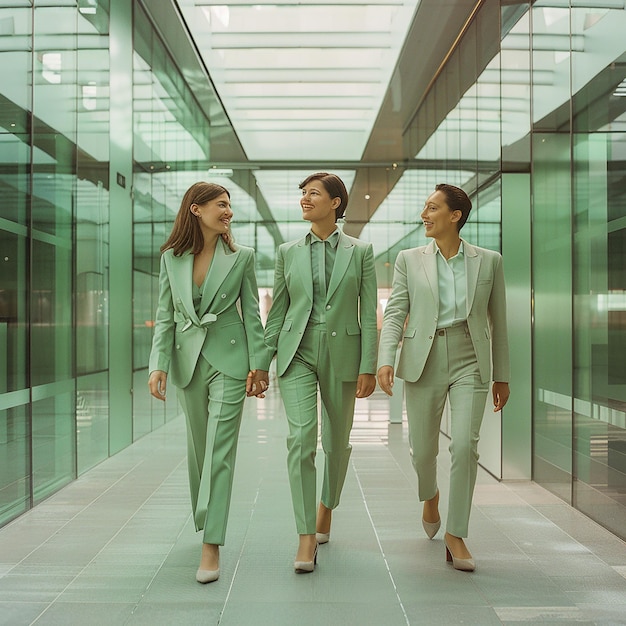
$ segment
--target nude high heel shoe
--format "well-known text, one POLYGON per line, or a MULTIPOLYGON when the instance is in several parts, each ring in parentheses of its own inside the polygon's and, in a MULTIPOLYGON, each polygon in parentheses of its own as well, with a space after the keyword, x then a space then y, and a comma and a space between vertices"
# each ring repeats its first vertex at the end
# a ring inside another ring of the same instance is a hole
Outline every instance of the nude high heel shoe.
MULTIPOLYGON (((427 522, 422 516, 422 524, 425 532, 429 538, 429 539, 433 539, 439 530, 441 525, 441 517, 435 522, 427 522)), ((438 489, 433 499, 428 502, 435 500, 435 507, 438 507, 439 495, 438 489)))
POLYGON ((294 570, 296 574, 310 573, 314 571, 316 565, 317 559, 317 554, 318 546, 316 543, 313 561, 294 561, 294 570))
POLYGON ((196 578, 197 582, 204 584, 216 581, 219 577, 219 568, 216 570, 208 570, 198 569, 196 573, 196 578))
POLYGON ((428 522, 422 519, 422 524, 425 532, 429 538, 429 539, 433 539, 439 530, 441 525, 441 518, 435 522, 428 522))
POLYGON ((446 540, 444 539, 445 546, 446 550, 446 562, 452 562, 454 568, 461 571, 471 572, 475 570, 475 563, 473 558, 463 559, 455 557, 450 550, 446 540))

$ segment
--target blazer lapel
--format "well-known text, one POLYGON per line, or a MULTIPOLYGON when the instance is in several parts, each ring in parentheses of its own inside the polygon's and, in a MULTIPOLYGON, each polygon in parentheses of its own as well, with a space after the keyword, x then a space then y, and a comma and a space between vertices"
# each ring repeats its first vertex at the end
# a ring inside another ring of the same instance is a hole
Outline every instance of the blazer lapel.
POLYGON ((422 254, 424 269, 435 303, 439 306, 438 283, 437 261, 436 254, 437 250, 434 241, 429 243, 422 254))
POLYGON ((210 267, 209 267, 200 307, 200 316, 206 312, 214 298, 218 290, 228 275, 235 263, 239 255, 238 251, 232 252, 220 238, 217 244, 210 267))
POLYGON ((194 256, 191 252, 187 251, 177 257, 172 254, 170 258, 170 271, 171 269, 170 282, 176 286, 181 302, 189 318, 199 324, 199 319, 195 311, 193 300, 192 288, 193 274, 193 262, 194 256))
POLYGON ((355 246, 342 232, 340 232, 334 265, 327 291, 327 302, 331 298, 339 285, 349 265, 355 246))
POLYGON ((469 315, 473 304, 473 300, 475 295, 478 278, 481 262, 481 257, 473 246, 463 241, 467 284, 467 296, 466 300, 467 308, 467 314, 469 315))
POLYGON ((306 237, 299 241, 294 249, 296 256, 296 261, 298 269, 298 275, 304 287, 305 293, 311 302, 313 301, 313 284, 311 260, 311 253, 310 246, 306 244, 306 237))

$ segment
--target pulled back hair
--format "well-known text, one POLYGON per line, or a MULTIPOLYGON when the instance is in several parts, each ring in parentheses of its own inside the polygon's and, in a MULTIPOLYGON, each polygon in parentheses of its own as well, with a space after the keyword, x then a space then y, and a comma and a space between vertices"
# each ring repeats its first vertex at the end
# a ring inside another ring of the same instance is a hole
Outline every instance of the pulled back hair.
POLYGON ((300 183, 299 188, 302 189, 311 182, 315 180, 319 180, 330 195, 331 199, 340 198, 341 202, 339 206, 335 209, 335 221, 343 217, 348 203, 348 193, 342 180, 334 174, 324 172, 320 172, 309 175, 305 180, 300 183))
MULTIPOLYGON (((191 212, 191 204, 202 205, 217 198, 225 193, 230 197, 228 190, 220 185, 206 182, 197 182, 186 191, 184 195, 170 235, 166 242, 162 245, 160 251, 164 252, 169 249, 173 249, 175 256, 181 256, 184 252, 189 251, 193 254, 198 254, 204 247, 204 237, 201 230, 199 218, 191 212)), ((235 251, 233 238, 229 228, 229 232, 221 235, 222 239, 231 250, 235 251)))
POLYGON ((446 196, 446 202, 451 211, 459 210, 462 214, 461 217, 457 223, 457 229, 459 232, 468 219, 472 206, 471 201, 465 191, 458 187, 447 184, 437 184, 435 190, 440 191, 446 196))

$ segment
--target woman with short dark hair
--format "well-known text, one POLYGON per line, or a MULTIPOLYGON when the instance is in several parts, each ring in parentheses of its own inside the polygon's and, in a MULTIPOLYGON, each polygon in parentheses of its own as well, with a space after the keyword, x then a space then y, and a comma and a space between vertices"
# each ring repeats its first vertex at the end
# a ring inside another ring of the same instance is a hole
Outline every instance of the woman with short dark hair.
POLYGON ((465 191, 452 185, 440 184, 428 198, 421 214, 426 236, 434 240, 426 246, 401 251, 396 260, 392 291, 384 315, 379 348, 378 379, 380 386, 388 395, 392 395, 397 344, 403 340, 396 375, 404 380, 411 458, 418 477, 419 499, 424 502, 422 523, 427 536, 432 539, 441 527, 438 507, 437 464, 440 424, 446 397, 449 401, 451 416, 451 462, 449 504, 445 538, 446 558, 459 570, 474 571, 475 563, 463 540, 467 535, 478 457, 477 446, 490 380, 494 380, 492 390, 495 411, 500 411, 509 398, 509 367, 504 276, 500 253, 474 246, 459 237, 459 231, 469 217, 471 202, 465 191))

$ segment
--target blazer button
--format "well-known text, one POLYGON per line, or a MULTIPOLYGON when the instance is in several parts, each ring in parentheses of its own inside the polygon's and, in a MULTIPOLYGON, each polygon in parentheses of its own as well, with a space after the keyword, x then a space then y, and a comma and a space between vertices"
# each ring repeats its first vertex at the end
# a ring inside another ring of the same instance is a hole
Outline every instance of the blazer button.
POLYGON ((337 334, 334 330, 331 334, 331 336, 335 337, 337 334))
POLYGON ((327 305, 326 308, 326 310, 330 310, 331 309, 331 305, 327 305))
POLYGON ((226 294, 222 293, 224 294, 221 294, 221 298, 224 299, 226 298, 226 294))
POLYGON ((177 344, 176 347, 177 350, 180 350, 180 344, 177 344))
POLYGON ((429 336, 429 339, 433 339, 433 336, 429 336))
POLYGON ((233 344, 234 344, 237 342, 233 339, 231 339, 230 343, 233 344))

